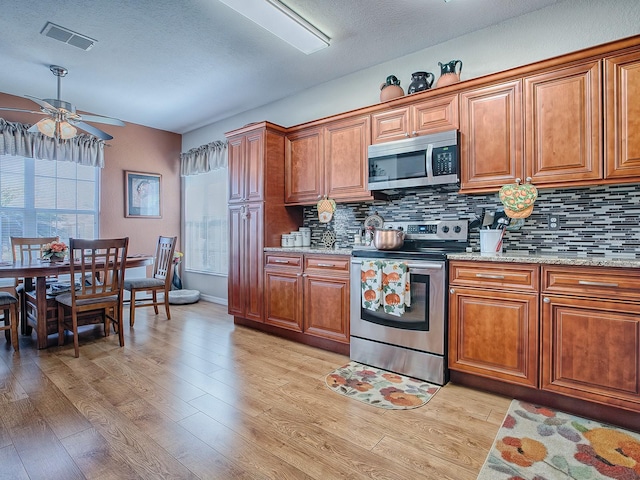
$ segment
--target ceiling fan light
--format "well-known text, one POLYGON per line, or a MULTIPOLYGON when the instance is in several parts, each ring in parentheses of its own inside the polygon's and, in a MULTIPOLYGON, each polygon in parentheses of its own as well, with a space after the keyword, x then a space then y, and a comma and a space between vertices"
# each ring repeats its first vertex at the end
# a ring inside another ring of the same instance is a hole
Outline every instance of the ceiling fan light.
POLYGON ((56 129, 56 122, 50 118, 46 118, 39 121, 36 125, 38 130, 44 135, 50 137, 55 137, 56 129))
POLYGON ((57 125, 58 134, 58 138, 65 139, 69 139, 75 137, 77 134, 77 129, 73 126, 67 122, 59 122, 57 125))
POLYGON ((68 122, 58 122, 50 118, 46 118, 39 121, 36 125, 37 129, 44 135, 52 138, 67 139, 74 138, 77 134, 77 129, 68 122))

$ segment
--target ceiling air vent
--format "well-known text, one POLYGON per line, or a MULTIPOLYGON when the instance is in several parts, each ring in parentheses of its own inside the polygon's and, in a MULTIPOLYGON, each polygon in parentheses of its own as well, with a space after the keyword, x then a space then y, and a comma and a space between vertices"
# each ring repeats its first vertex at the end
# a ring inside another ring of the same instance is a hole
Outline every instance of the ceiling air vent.
POLYGON ((86 51, 90 50, 97 41, 91 38, 55 24, 48 21, 40 33, 54 39, 82 49, 86 51))

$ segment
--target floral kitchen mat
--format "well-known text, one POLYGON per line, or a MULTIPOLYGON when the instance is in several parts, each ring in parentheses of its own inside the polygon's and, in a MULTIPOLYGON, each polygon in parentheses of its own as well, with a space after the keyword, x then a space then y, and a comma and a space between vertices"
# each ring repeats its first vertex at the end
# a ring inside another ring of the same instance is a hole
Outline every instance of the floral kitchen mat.
POLYGON ((505 480, 520 479, 551 480, 562 479, 593 480, 597 479, 640 480, 640 434, 605 424, 516 400, 513 400, 477 480, 505 480))
POLYGON ((388 409, 410 409, 419 407, 427 403, 438 391, 440 387, 419 380, 365 365, 353 361, 326 375, 325 382, 330 389, 340 394, 377 407, 388 409))

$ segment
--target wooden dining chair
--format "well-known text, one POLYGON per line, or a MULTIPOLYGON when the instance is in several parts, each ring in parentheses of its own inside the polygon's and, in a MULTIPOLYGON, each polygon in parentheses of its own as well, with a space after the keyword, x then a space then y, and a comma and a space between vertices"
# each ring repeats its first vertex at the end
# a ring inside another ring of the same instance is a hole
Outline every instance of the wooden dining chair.
POLYGON ((169 292, 171 287, 173 260, 177 237, 170 237, 160 236, 158 240, 155 256, 152 276, 143 278, 126 279, 124 283, 124 289, 129 291, 131 295, 130 304, 130 326, 133 326, 135 321, 135 309, 143 307, 148 307, 153 306, 156 316, 159 312, 158 305, 164 305, 166 313, 167 319, 170 320, 169 292), (151 292, 151 298, 143 298, 136 301, 136 293, 140 292, 151 292), (163 292, 163 299, 159 301, 157 293, 163 292))
POLYGON ((18 324, 19 320, 17 304, 18 304, 18 299, 13 295, 4 291, 0 291, 0 309, 3 313, 3 324, 0 324, 0 331, 4 330, 6 340, 12 344, 14 351, 19 351, 18 334, 18 324))
POLYGON ((72 281, 79 279, 77 288, 72 288, 70 292, 55 296, 58 307, 58 345, 64 345, 64 330, 71 330, 73 334, 75 357, 79 357, 78 327, 89 324, 104 323, 104 335, 109 336, 110 322, 117 326, 120 346, 124 346, 123 311, 123 282, 126 266, 126 261, 129 237, 116 239, 98 239, 94 240, 70 239, 69 245, 70 273, 72 281), (99 313, 98 317, 79 315, 86 312, 94 312, 99 313))
MULTIPOLYGON (((10 239, 12 248, 13 262, 32 263, 41 258, 41 248, 46 244, 59 241, 59 236, 45 237, 16 237, 12 236, 10 239)), ((32 287, 26 291, 24 279, 15 279, 15 288, 19 303, 20 318, 23 323, 22 329, 25 334, 32 330, 26 326, 28 312, 31 312, 32 316, 37 316, 37 302, 35 296, 35 283, 31 282, 32 287)), ((56 306, 54 302, 48 302, 48 310, 51 309, 52 313, 56 310, 56 306)), ((47 281, 48 284, 55 283, 58 279, 52 278, 47 281)))

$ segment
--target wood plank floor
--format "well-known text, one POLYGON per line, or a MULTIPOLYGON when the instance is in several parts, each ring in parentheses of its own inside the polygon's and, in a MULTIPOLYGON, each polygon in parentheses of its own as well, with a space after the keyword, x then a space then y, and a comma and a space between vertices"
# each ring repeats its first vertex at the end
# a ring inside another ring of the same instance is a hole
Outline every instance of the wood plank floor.
POLYGON ((0 349, 0 478, 21 479, 284 479, 432 479, 473 480, 477 476, 511 400, 448 383, 425 406, 412 410, 382 410, 339 395, 325 387, 324 376, 348 361, 348 357, 301 345, 233 324, 224 306, 200 301, 195 305, 172 305, 172 321, 150 309, 137 309, 135 327, 125 331, 126 347, 118 347, 117 336, 101 337, 101 327, 90 327, 80 335, 80 358, 74 358, 70 336, 65 346, 36 351, 35 337, 21 337, 18 355, 4 343, 0 349))

